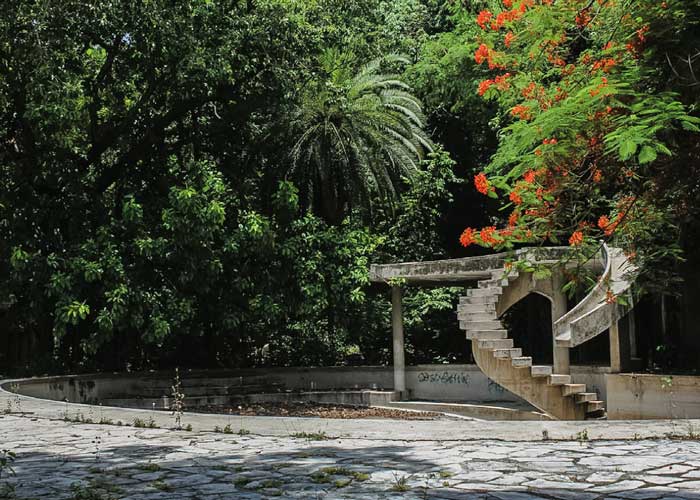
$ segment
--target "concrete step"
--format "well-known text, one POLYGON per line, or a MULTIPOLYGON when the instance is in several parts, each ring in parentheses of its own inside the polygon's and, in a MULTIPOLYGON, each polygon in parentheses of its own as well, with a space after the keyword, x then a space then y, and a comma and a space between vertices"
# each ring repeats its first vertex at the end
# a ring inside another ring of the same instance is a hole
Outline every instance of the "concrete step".
POLYGON ((522 356, 522 348, 511 348, 509 349, 494 349, 493 352, 494 357, 499 358, 513 358, 522 356))
POLYGON ((478 282, 478 288, 505 287, 509 285, 509 280, 505 278, 502 279, 498 278, 494 278, 486 280, 482 280, 478 282))
POLYGON ((527 368, 532 366, 532 357, 526 356, 519 356, 521 357, 516 357, 512 358, 512 366, 516 368, 527 368))
POLYGON ((460 298, 460 304, 491 304, 495 305, 498 301, 499 297, 498 295, 489 295, 487 296, 468 296, 460 298))
POLYGON ((474 313, 495 313, 495 303, 477 304, 462 304, 461 301, 457 308, 458 313, 467 313, 465 314, 474 313))
POLYGON ((496 330, 503 329, 503 324, 499 321, 495 320, 493 321, 460 321, 459 323, 460 329, 468 330, 496 330))
POLYGON ((497 320, 497 317, 495 311, 489 311, 487 312, 481 311, 477 312, 457 312, 458 320, 463 321, 492 321, 497 320))
POLYGON ((592 413, 597 411, 604 410, 604 401, 597 400, 593 400, 591 401, 587 401, 586 405, 587 405, 586 413, 592 413))
POLYGON ((507 330, 502 329, 500 330, 470 330, 466 331, 466 338, 471 340, 472 339, 480 339, 484 340, 493 339, 504 339, 508 337, 508 333, 507 330))
POLYGON ((580 393, 585 392, 586 388, 586 384, 564 384, 562 387, 562 395, 566 397, 580 393))
POLYGON ((571 376, 569 375, 555 374, 549 376, 548 384, 553 385, 562 385, 571 383, 571 376))
POLYGON ((531 377, 543 377, 551 375, 553 370, 552 366, 544 365, 533 365, 531 368, 531 377))
POLYGON ((478 340, 477 344, 480 349, 508 349, 513 348, 513 339, 510 339, 490 339, 478 340))
POLYGON ((575 400, 577 404, 581 404, 596 400, 597 394, 598 393, 593 393, 583 392, 575 395, 575 400))
POLYGON ((466 291, 468 297, 473 298, 471 297, 490 296, 497 296, 502 294, 502 287, 490 287, 488 288, 472 288, 466 291))

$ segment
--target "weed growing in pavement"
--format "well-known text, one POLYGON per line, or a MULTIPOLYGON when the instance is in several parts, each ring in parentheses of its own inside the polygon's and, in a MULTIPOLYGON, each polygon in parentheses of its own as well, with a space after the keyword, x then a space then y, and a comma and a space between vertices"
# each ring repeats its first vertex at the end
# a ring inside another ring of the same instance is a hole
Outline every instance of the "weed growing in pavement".
POLYGON ((138 465, 138 468, 143 471, 148 472, 157 472, 161 470, 161 468, 157 463, 149 462, 150 463, 142 464, 138 465))
POLYGON ((172 401, 171 408, 172 414, 175 420, 175 425, 176 429, 181 430, 182 428, 182 419, 184 412, 185 402, 185 394, 183 393, 181 381, 179 374, 179 368, 175 368, 175 374, 174 383, 171 388, 172 401))
POLYGON ((301 439, 306 439, 310 441, 320 441, 332 439, 323 431, 319 432, 310 433, 304 432, 299 432, 291 434, 291 437, 301 439))
POLYGON ((252 481, 252 479, 244 477, 239 477, 235 479, 234 478, 233 484, 237 487, 243 487, 245 486, 252 481))
POLYGON ((172 486, 168 485, 168 484, 161 480, 156 480, 151 483, 151 486, 154 488, 164 492, 169 492, 173 490, 172 486))
POLYGON ((116 497, 111 496, 106 493, 102 493, 98 491, 94 485, 85 486, 85 485, 78 483, 74 483, 71 487, 72 495, 70 500, 116 500, 116 497))
POLYGON ((140 418, 135 418, 133 422, 133 426, 139 428, 150 428, 152 429, 159 428, 155 422, 154 418, 151 416, 148 420, 144 420, 140 418))
POLYGON ((583 429, 583 430, 578 432, 576 435, 576 440, 578 441, 582 444, 590 439, 589 438, 587 429, 583 429))
POLYGON ((408 482, 409 478, 404 475, 400 477, 394 472, 394 483, 391 488, 393 491, 400 492, 404 492, 409 491, 410 487, 409 488, 408 482))

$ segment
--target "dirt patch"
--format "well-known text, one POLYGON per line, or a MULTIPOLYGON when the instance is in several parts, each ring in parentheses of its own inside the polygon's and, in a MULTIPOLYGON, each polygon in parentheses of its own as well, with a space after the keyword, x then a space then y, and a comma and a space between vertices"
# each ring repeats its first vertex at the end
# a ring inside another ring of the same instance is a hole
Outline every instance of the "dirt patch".
POLYGON ((263 403, 244 405, 233 407, 209 407, 191 408, 190 410, 199 412, 248 416, 273 416, 296 417, 309 417, 339 419, 354 419, 377 418, 408 420, 432 420, 446 418, 443 414, 431 412, 418 412, 360 406, 308 403, 301 402, 299 403, 263 403))

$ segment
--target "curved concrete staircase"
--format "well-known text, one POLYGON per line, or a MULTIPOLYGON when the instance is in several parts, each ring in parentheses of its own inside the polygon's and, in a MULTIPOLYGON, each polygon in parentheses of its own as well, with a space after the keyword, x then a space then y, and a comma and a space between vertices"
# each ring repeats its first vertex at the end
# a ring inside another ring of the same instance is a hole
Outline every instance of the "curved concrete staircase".
MULTIPOLYGON (((515 346, 499 318, 505 307, 498 307, 503 295, 519 279, 530 278, 500 267, 490 270, 492 277, 478 281, 478 288, 468 290, 466 296, 461 298, 458 313, 460 328, 466 330, 466 337, 472 341, 473 355, 478 366, 490 378, 508 390, 526 400, 543 411, 558 419, 577 420, 588 418, 603 418, 605 414, 604 403, 598 399, 596 393, 586 391, 586 385, 573 383, 570 375, 554 373, 553 366, 533 366, 531 357, 523 356, 522 349, 515 346)), ((553 332, 557 346, 572 347, 591 339, 616 324, 618 319, 631 307, 631 302, 611 301, 608 289, 617 297, 628 293, 632 284, 624 277, 633 269, 619 249, 609 249, 603 244, 604 271, 598 283, 582 301, 554 323, 553 332)))

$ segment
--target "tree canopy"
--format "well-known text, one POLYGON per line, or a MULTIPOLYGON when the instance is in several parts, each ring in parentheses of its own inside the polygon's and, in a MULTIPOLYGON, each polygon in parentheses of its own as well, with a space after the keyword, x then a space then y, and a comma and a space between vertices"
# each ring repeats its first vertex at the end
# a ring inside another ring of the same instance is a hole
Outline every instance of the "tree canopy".
MULTIPOLYGON (((698 96, 699 0, 616 2, 609 0, 493 0, 463 3, 439 0, 231 0, 58 2, 8 0, 0 15, 0 370, 21 372, 315 364, 386 363, 391 356, 387 291, 369 285, 369 263, 454 257, 524 245, 571 244, 585 260, 601 237, 622 245, 641 268, 645 288, 664 294, 679 293, 685 308, 679 330, 689 331, 700 275, 698 96)), ((406 291, 409 362, 468 361, 470 352, 452 313, 459 289, 406 291)))

